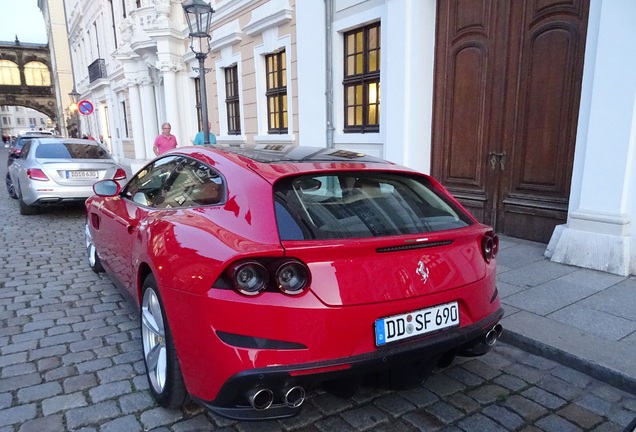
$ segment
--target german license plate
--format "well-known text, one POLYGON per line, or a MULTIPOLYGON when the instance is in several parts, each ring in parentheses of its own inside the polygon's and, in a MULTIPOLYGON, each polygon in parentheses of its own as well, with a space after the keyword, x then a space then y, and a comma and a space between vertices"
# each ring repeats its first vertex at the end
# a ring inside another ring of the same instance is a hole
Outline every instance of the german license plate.
POLYGON ((66 178, 69 179, 84 178, 93 179, 98 178, 98 172, 96 171, 67 171, 66 174, 66 178))
POLYGON ((457 302, 452 302, 416 311, 375 320, 375 336, 376 346, 379 346, 396 341, 417 336, 435 331, 441 329, 459 325, 459 311, 457 302))

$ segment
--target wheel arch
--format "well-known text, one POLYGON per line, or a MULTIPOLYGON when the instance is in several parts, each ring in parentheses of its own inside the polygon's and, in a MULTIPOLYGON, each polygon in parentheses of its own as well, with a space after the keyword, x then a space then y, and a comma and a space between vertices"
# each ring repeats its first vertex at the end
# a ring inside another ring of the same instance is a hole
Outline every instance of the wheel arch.
MULTIPOLYGON (((142 289, 144 282, 148 276, 153 273, 151 268, 146 262, 142 262, 139 267, 137 274, 136 286, 137 296, 138 300, 141 305, 142 293, 142 289)), ((156 275, 155 278, 156 280, 156 275)))

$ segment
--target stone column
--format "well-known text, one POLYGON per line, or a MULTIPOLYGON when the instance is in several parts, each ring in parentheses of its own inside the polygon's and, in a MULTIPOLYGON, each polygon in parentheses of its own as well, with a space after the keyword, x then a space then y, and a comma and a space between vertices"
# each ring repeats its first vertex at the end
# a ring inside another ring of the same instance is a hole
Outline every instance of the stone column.
POLYGON ((636 76, 636 52, 633 48, 636 44, 636 32, 631 24, 636 16, 636 4, 624 2, 592 2, 588 30, 581 101, 568 224, 557 227, 546 252, 552 261, 605 271, 621 275, 636 274, 636 233, 633 228, 636 215, 636 76))
POLYGON ((179 69, 179 66, 172 62, 160 62, 159 67, 163 74, 165 103, 166 119, 162 119, 161 122, 169 122, 172 127, 172 134, 177 137, 178 145, 180 147, 188 144, 181 142, 180 128, 181 124, 179 110, 179 104, 177 90, 177 83, 176 74, 179 69))
POLYGON ((157 110, 157 106, 154 94, 153 83, 149 77, 146 77, 140 80, 140 88, 141 105, 145 108, 142 110, 143 120, 143 126, 145 141, 145 152, 148 158, 154 157, 153 149, 154 139, 160 132, 158 125, 157 110))
POLYGON ((144 160, 147 158, 145 146, 144 131, 144 123, 139 88, 137 82, 133 80, 127 82, 127 87, 129 91, 129 102, 130 106, 134 148, 135 154, 135 159, 140 160, 144 160))

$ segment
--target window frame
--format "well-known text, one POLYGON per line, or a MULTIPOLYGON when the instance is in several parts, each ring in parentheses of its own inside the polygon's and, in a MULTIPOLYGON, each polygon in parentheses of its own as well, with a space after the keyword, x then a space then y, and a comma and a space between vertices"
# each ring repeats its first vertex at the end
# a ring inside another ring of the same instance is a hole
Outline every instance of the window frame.
POLYGON ((270 135, 284 135, 289 133, 289 115, 288 108, 289 104, 287 90, 287 54, 285 48, 278 51, 266 54, 265 59, 266 102, 268 133, 270 135), (270 69, 270 59, 273 60, 272 65, 274 69, 270 69), (272 101, 276 109, 272 111, 272 101))
POLYGON ((224 68, 225 84, 225 99, 227 123, 227 135, 241 135, 241 125, 240 102, 238 67, 239 65, 235 64, 224 68))
POLYGON ((168 155, 157 160, 143 168, 136 174, 131 179, 120 193, 122 198, 132 201, 137 205, 158 210, 174 210, 186 208, 196 208, 214 206, 218 207, 224 205, 227 200, 227 182, 225 177, 216 169, 209 164, 197 159, 185 156, 177 155, 168 155), (184 200, 182 203, 172 206, 160 206, 166 201, 157 202, 159 196, 168 191, 170 187, 174 186, 176 180, 191 168, 191 164, 198 164, 206 167, 206 170, 215 173, 219 180, 219 183, 213 181, 207 182, 202 182, 201 185, 212 183, 218 184, 220 198, 218 202, 194 205, 184 205, 184 203, 193 201, 192 195, 185 191, 177 195, 181 195, 184 200), (155 192, 156 194, 149 203, 134 199, 136 195, 141 192, 142 186, 152 182, 154 177, 158 177, 167 173, 166 177, 161 181, 160 188, 148 192, 155 192), (148 180, 141 180, 142 178, 148 176, 148 180), (166 190, 166 184, 171 185, 166 190))
POLYGON ((381 73, 381 21, 372 23, 343 33, 343 133, 380 133, 381 87, 380 77, 381 73), (350 56, 362 55, 362 73, 348 73, 348 60, 350 56), (361 33, 363 42, 362 51, 349 50, 349 36, 355 36, 361 33), (370 48, 370 33, 371 29, 377 29, 377 46, 370 48), (370 96, 369 87, 374 84, 377 90, 376 103, 369 102, 370 96), (370 60, 371 52, 376 52, 376 70, 370 70, 370 60), (356 101, 355 90, 356 86, 362 86, 362 101, 356 101), (355 123, 356 111, 358 107, 362 110, 361 116, 362 120, 360 124, 355 123), (370 121, 370 105, 375 105, 375 123, 370 121), (349 121, 349 109, 354 110, 352 125, 349 121), (354 88, 353 102, 350 100, 349 89, 354 88))

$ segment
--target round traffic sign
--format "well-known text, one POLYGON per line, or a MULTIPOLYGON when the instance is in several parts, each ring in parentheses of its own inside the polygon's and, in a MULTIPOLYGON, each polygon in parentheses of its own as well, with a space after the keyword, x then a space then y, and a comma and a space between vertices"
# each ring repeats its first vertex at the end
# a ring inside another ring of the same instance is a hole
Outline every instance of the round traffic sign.
POLYGON ((90 101, 86 100, 81 100, 78 104, 78 112, 84 115, 89 115, 93 113, 94 109, 93 105, 90 101))

